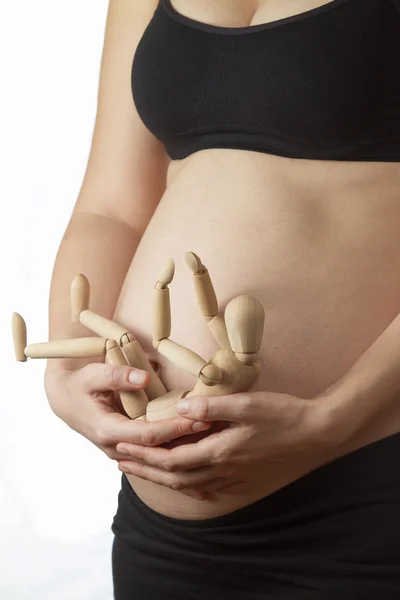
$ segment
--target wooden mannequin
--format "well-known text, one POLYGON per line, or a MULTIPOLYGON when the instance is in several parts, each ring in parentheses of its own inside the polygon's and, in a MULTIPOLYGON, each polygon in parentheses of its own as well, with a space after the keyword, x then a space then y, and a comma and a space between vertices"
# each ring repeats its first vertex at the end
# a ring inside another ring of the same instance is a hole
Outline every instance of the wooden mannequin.
POLYGON ((174 274, 174 263, 172 259, 168 259, 155 286, 153 312, 153 346, 170 361, 197 378, 193 390, 176 389, 168 393, 133 334, 121 325, 89 310, 90 285, 85 275, 78 275, 71 284, 71 304, 73 320, 81 323, 102 337, 80 338, 47 342, 26 346, 26 326, 21 316, 14 312, 12 323, 16 361, 26 361, 26 357, 35 358, 105 356, 105 360, 111 364, 124 364, 147 370, 150 375, 150 382, 144 391, 120 392, 122 405, 130 418, 151 421, 179 416, 175 409, 177 401, 186 396, 205 395, 222 395, 248 390, 260 372, 260 364, 256 357, 262 341, 265 316, 263 306, 255 299, 246 295, 238 296, 229 302, 225 310, 225 323, 218 313, 218 303, 208 271, 196 254, 189 251, 186 255, 186 263, 193 273, 197 301, 209 328, 220 348, 208 362, 196 353, 170 339, 171 323, 170 298, 168 285, 172 282, 174 274))
MULTIPOLYGON (((130 365, 121 348, 115 340, 101 337, 91 337, 60 340, 26 345, 27 339, 25 320, 17 312, 12 315, 12 328, 16 361, 24 362, 29 358, 84 358, 104 355, 107 363, 119 365, 130 365)), ((130 418, 134 419, 145 414, 148 398, 143 389, 131 392, 120 391, 121 402, 125 411, 130 418)))
POLYGON ((158 377, 147 357, 132 333, 123 326, 116 322, 103 317, 89 310, 90 288, 89 282, 85 276, 80 273, 73 281, 71 287, 71 300, 72 322, 79 322, 98 335, 116 340, 123 351, 130 365, 148 371, 150 375, 150 382, 146 388, 146 394, 149 400, 158 397, 166 392, 166 388, 158 377))
POLYGON ((153 324, 153 345, 160 353, 176 365, 198 378, 193 390, 174 390, 154 400, 147 405, 146 416, 148 421, 178 416, 175 409, 176 403, 185 396, 206 395, 221 395, 244 391, 250 387, 260 372, 260 364, 255 357, 261 345, 264 325, 264 310, 262 305, 252 297, 245 295, 238 296, 229 302, 225 310, 225 324, 218 312, 218 304, 213 286, 208 271, 199 258, 193 252, 188 252, 185 257, 187 264, 193 273, 195 290, 199 306, 210 330, 221 347, 208 362, 197 354, 169 339, 171 327, 170 302, 168 285, 173 280, 174 264, 172 260, 166 262, 155 288, 153 324))

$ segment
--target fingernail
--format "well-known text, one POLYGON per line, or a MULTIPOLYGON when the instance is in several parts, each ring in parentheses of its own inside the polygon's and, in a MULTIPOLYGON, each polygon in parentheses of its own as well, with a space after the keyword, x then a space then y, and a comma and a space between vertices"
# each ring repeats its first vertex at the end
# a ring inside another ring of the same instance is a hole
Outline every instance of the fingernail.
POLYGON ((127 454, 125 455, 129 454, 128 450, 124 448, 119 448, 118 446, 117 451, 121 454, 127 454))
POLYGON ((177 411, 181 414, 185 414, 189 413, 190 404, 190 400, 186 398, 179 401, 176 406, 177 411))
POLYGON ((119 468, 122 472, 127 473, 129 473, 129 470, 127 466, 119 464, 119 468))
POLYGON ((203 431, 209 428, 210 424, 205 422, 194 422, 192 426, 192 430, 196 432, 203 431))
POLYGON ((129 373, 129 382, 136 385, 139 385, 143 383, 146 377, 147 372, 142 370, 134 370, 129 373))

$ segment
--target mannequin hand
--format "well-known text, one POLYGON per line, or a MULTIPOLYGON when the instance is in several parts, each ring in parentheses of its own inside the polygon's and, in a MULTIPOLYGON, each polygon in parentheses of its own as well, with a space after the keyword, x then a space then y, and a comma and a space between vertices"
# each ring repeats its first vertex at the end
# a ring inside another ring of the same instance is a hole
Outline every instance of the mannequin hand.
POLYGON ((134 444, 121 443, 116 446, 118 451, 129 455, 129 461, 119 461, 120 470, 185 493, 191 490, 202 491, 205 499, 213 499, 215 494, 242 494, 250 489, 261 488, 267 493, 271 493, 319 466, 339 453, 341 425, 335 411, 330 409, 329 401, 320 399, 307 400, 286 394, 263 392, 219 396, 186 398, 190 404, 186 412, 177 406, 178 413, 195 421, 225 421, 225 428, 195 443, 173 448, 147 448, 134 444))

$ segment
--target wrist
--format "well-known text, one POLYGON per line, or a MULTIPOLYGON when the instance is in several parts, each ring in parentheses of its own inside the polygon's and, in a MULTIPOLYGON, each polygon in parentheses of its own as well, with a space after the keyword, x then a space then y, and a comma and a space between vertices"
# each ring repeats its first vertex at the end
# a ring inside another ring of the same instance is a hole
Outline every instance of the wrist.
POLYGON ((394 411, 392 404, 380 404, 378 395, 371 395, 361 388, 342 387, 339 382, 329 388, 315 399, 321 405, 321 411, 324 415, 325 429, 324 433, 329 444, 336 456, 349 453, 400 431, 399 423, 400 417, 399 411, 394 411))
POLYGON ((360 412, 359 406, 356 397, 345 393, 337 386, 332 386, 316 397, 314 400, 317 405, 317 411, 319 415, 320 429, 319 434, 322 439, 322 443, 333 449, 343 447, 349 444, 353 438, 357 436, 360 431, 364 427, 363 416, 360 412))

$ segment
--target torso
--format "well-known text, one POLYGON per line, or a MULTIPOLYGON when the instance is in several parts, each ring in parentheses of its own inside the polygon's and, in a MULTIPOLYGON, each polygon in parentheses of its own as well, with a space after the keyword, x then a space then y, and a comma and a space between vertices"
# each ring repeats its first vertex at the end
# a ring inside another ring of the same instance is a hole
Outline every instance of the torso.
MULTIPOLYGON (((168 390, 179 387, 192 389, 194 378, 178 370, 154 350, 151 339, 152 291, 165 257, 172 256, 176 263, 175 277, 171 285, 172 339, 208 359, 217 349, 197 306, 190 273, 184 261, 184 253, 189 250, 199 255, 210 272, 222 312, 229 299, 242 293, 253 295, 263 303, 266 313, 264 340, 259 355, 263 370, 252 389, 282 392, 310 398, 316 396, 342 376, 399 312, 400 300, 400 163, 335 161, 293 159, 251 151, 231 149, 205 149, 181 160, 172 161, 169 167, 167 188, 134 256, 121 293, 115 316, 134 332, 146 352, 161 365, 161 376, 168 390)), ((254 2, 243 3, 235 1, 214 2, 174 0, 174 7, 191 18, 228 27, 262 23, 305 11, 328 2, 305 0, 254 2)), ((201 502, 166 488, 129 476, 130 483, 144 502, 158 512, 181 519, 204 519, 230 512, 264 496, 262 488, 250 490, 246 496, 222 496, 213 502, 201 502)))

